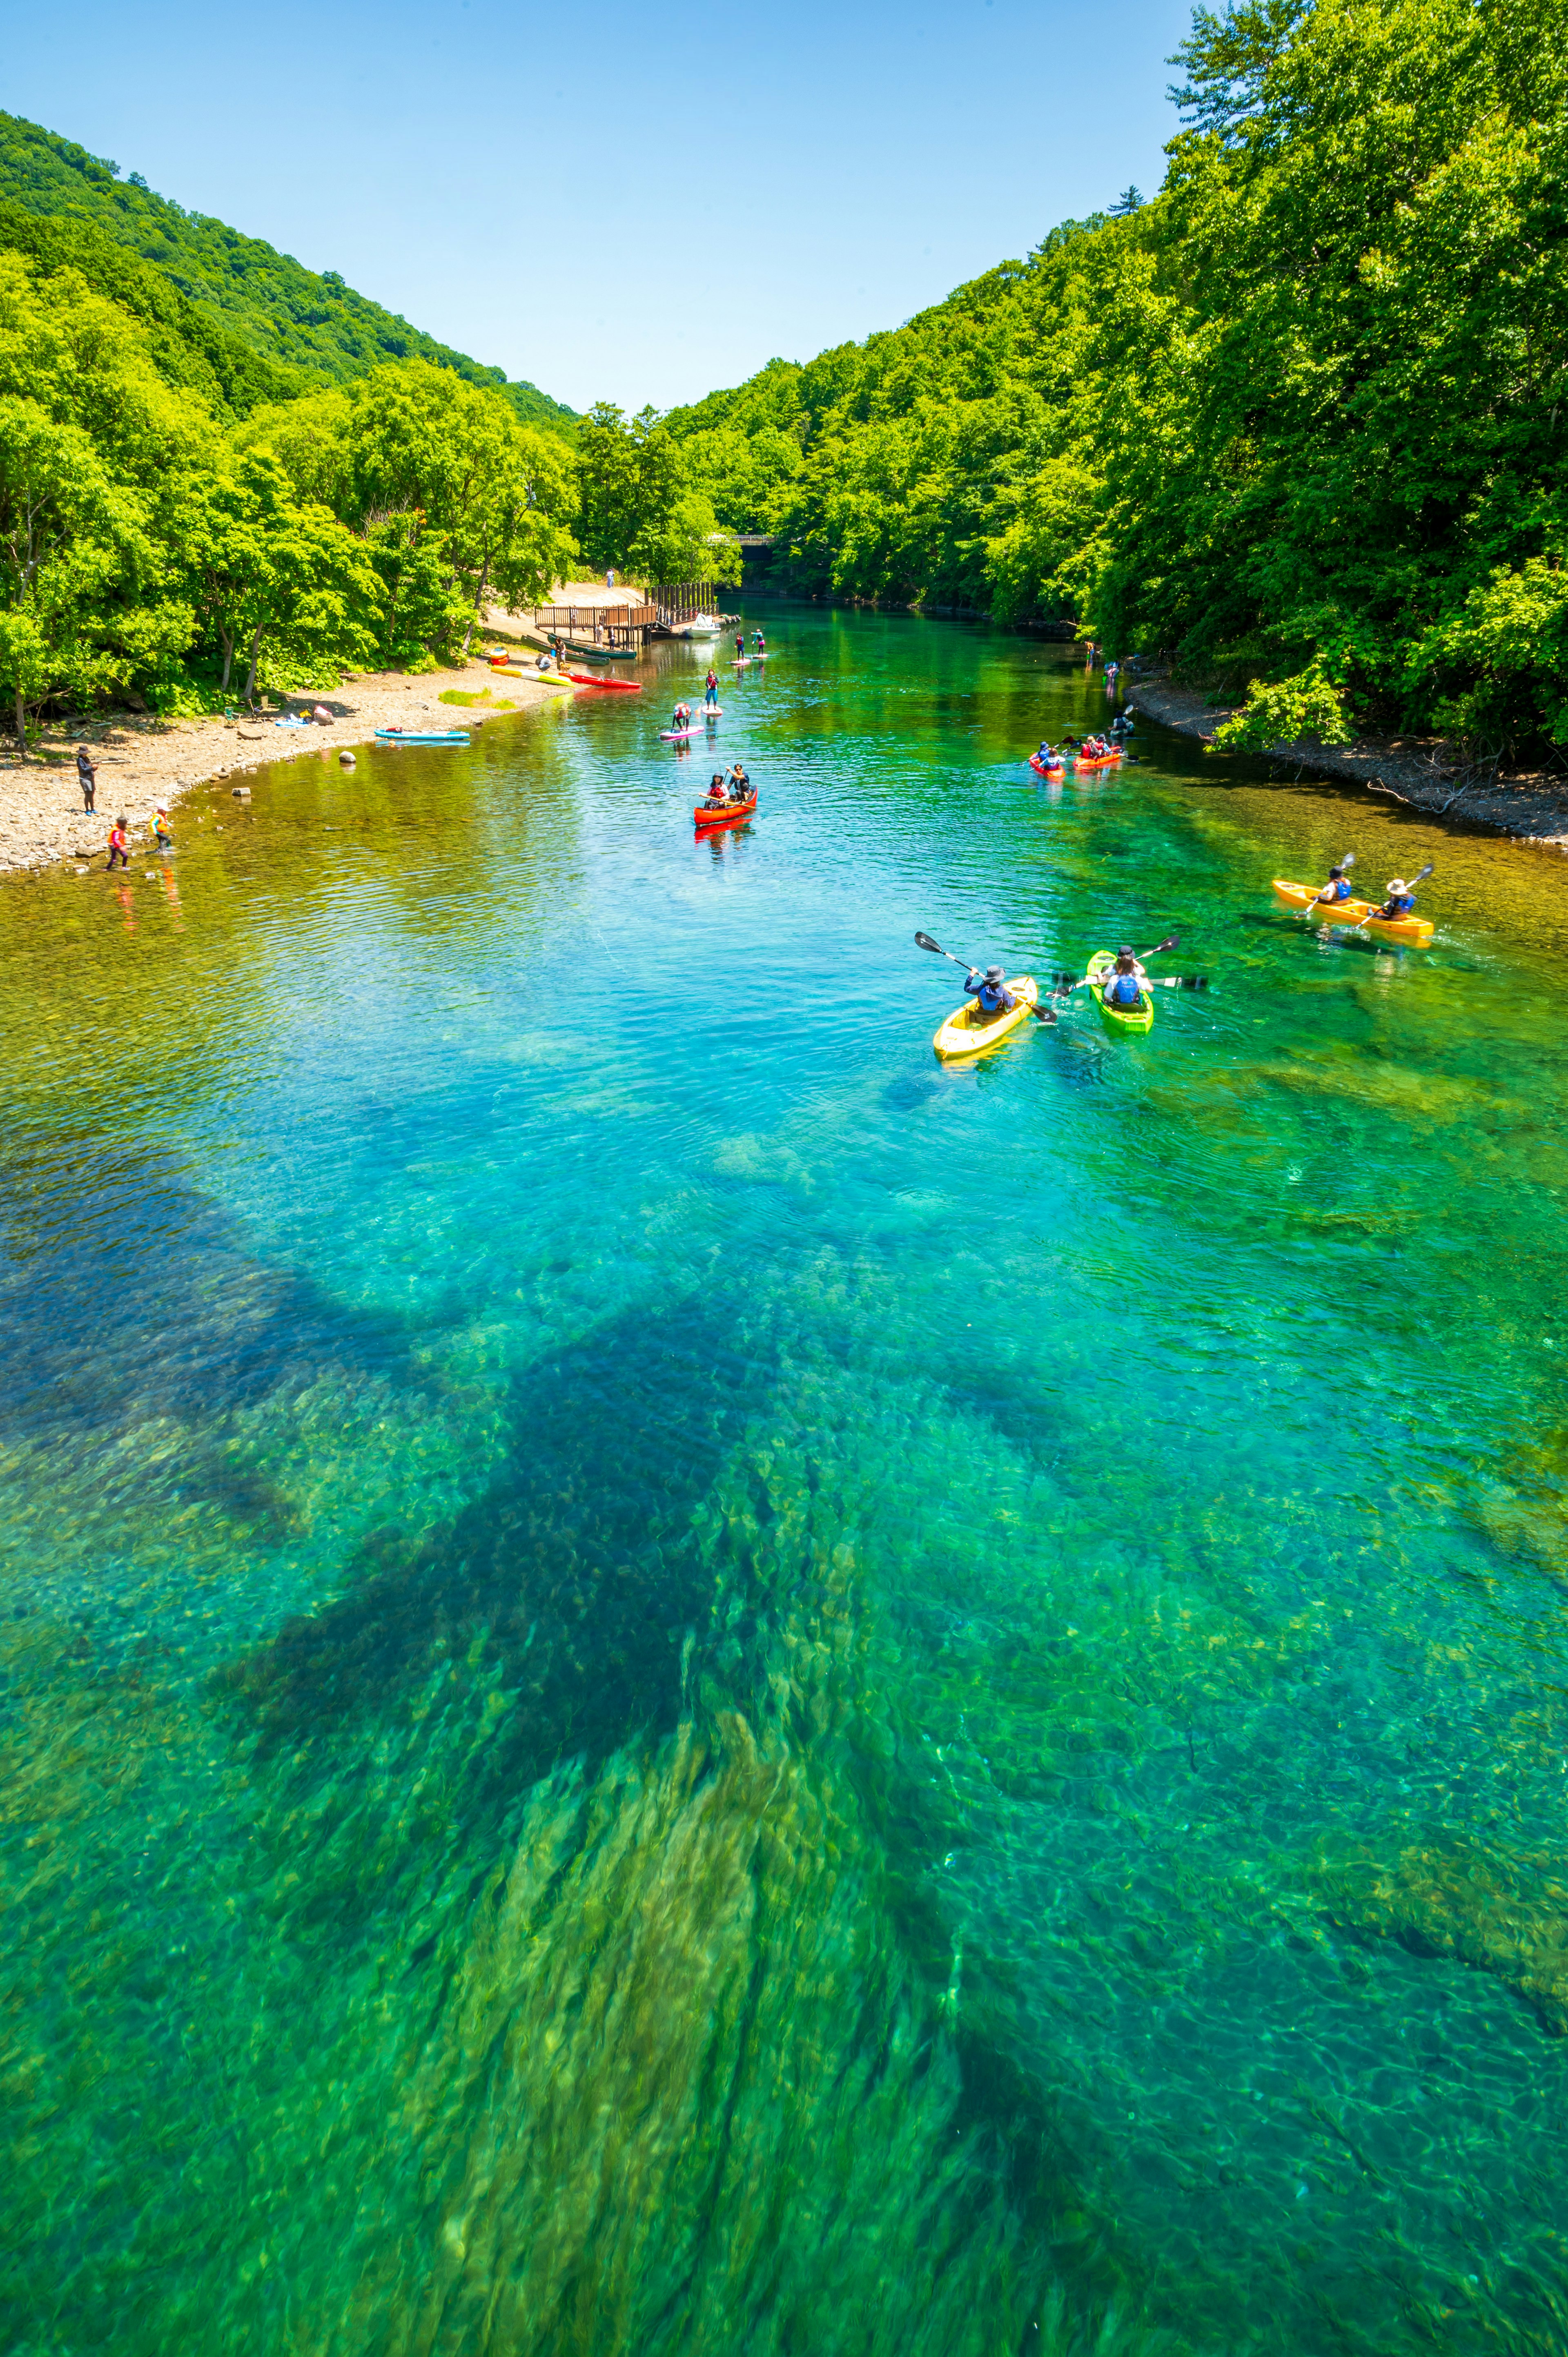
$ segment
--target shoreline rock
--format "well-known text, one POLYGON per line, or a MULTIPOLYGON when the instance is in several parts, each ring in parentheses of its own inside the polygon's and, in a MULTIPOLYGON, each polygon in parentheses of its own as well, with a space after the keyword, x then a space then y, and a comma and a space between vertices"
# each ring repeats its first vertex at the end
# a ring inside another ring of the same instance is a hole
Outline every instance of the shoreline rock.
MULTIPOLYGON (((1272 747, 1259 758, 1294 766, 1296 770, 1356 784, 1441 817, 1451 815, 1465 824, 1487 828, 1520 842, 1568 854, 1568 779, 1560 781, 1545 774, 1500 776, 1488 765, 1462 766, 1450 759, 1442 739, 1362 740, 1345 747, 1325 747, 1314 739, 1272 747)), ((1129 678, 1123 673, 1123 701, 1159 725, 1208 745, 1217 728, 1238 706, 1211 705, 1203 692, 1176 685, 1161 673, 1129 678)))

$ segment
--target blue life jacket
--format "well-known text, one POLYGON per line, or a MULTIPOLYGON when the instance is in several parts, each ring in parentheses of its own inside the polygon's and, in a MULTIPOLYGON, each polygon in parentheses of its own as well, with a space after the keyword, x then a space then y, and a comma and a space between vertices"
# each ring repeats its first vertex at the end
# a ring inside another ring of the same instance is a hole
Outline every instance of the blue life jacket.
POLYGON ((1343 877, 1333 881, 1333 898, 1338 901, 1347 900, 1353 897, 1351 885, 1348 879, 1343 877))
POLYGON ((1414 905, 1414 896, 1410 894, 1396 896, 1391 896, 1387 905, 1394 917, 1402 917, 1408 915, 1412 911, 1414 905))
POLYGON ((1136 974, 1122 974, 1111 973, 1103 985, 1103 996, 1106 1001, 1113 1005, 1130 1007, 1136 1006, 1140 1002, 1143 993, 1142 985, 1136 974))

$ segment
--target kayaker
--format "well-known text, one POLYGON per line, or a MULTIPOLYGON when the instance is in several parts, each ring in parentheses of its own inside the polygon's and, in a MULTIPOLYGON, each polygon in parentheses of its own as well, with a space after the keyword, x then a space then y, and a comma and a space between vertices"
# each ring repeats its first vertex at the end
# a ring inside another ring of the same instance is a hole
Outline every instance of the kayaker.
POLYGON ((1386 901, 1373 913, 1385 920, 1397 920, 1408 917, 1412 913, 1415 904, 1414 892, 1404 879, 1395 877, 1388 882, 1386 901))
POLYGON ((705 686, 705 703, 709 705, 716 705, 719 683, 716 674, 711 667, 706 674, 705 686))
POLYGON ((1106 976, 1101 987, 1104 1002, 1112 1006, 1132 1010, 1139 1006, 1144 995, 1145 970, 1130 946, 1119 949, 1113 968, 1106 976))
POLYGON ((1353 897, 1352 888, 1344 867, 1337 865, 1331 868, 1328 882, 1316 895, 1315 904, 1335 904, 1349 900, 1353 897))
POLYGON ((982 977, 978 969, 970 968, 964 987, 967 995, 974 995, 983 1014, 993 1016, 1011 1010, 1017 1003, 1014 996, 1006 989, 1004 970, 1000 964, 987 967, 982 977))
POLYGON ((1042 739, 1038 750, 1036 758, 1044 765, 1058 765, 1062 757, 1053 750, 1048 739, 1042 739))

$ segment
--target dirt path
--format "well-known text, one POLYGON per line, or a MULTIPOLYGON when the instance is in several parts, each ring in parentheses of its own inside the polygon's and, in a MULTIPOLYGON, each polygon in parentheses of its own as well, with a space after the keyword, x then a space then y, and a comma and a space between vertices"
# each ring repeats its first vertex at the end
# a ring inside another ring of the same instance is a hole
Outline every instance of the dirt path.
MULTIPOLYGON (((1467 771, 1453 764, 1442 741, 1413 739, 1366 740, 1341 748, 1324 747, 1314 740, 1272 748, 1267 758, 1317 775, 1347 780, 1434 813, 1497 829, 1513 838, 1568 853, 1568 781, 1544 773, 1498 777, 1488 769, 1467 771)), ((1123 675, 1126 703, 1165 726, 1207 743, 1234 708, 1210 705, 1202 692, 1176 686, 1157 674, 1143 679, 1123 675)))
MULTIPOLYGON (((271 762, 367 743, 380 727, 430 728, 494 725, 567 692, 520 675, 497 676, 481 662, 413 677, 397 672, 349 678, 337 691, 286 698, 287 708, 295 714, 321 705, 334 716, 329 725, 288 729, 274 726, 272 716, 178 723, 125 712, 97 716, 77 730, 52 727, 44 735, 44 759, 0 761, 0 870, 35 869, 66 858, 105 857, 108 828, 121 813, 126 814, 134 844, 144 843, 155 807, 174 808, 184 794, 217 778, 239 779, 271 762), (95 814, 84 815, 74 761, 77 744, 86 742, 98 767, 95 814), (439 696, 446 691, 493 696, 489 705, 443 705, 439 696)), ((519 625, 498 616, 500 630, 516 638, 519 625)))

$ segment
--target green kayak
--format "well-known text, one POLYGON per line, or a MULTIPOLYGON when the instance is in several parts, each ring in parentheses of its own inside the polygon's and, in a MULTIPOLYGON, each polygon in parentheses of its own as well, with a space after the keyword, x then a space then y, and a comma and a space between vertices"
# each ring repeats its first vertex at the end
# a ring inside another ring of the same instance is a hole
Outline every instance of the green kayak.
POLYGON ((1098 979, 1107 974, 1115 964, 1115 953, 1102 950, 1089 960, 1086 977, 1091 986, 1091 994, 1108 1028, 1114 1033, 1147 1033, 1152 1029, 1154 1019, 1154 1003, 1150 993, 1142 992, 1137 1006, 1130 1010, 1117 1009, 1107 1005, 1098 979))

